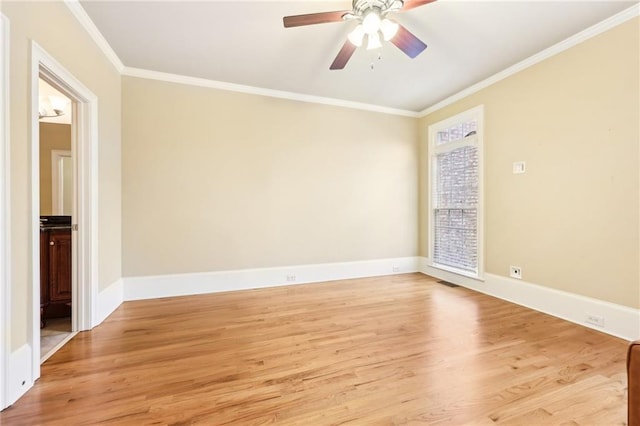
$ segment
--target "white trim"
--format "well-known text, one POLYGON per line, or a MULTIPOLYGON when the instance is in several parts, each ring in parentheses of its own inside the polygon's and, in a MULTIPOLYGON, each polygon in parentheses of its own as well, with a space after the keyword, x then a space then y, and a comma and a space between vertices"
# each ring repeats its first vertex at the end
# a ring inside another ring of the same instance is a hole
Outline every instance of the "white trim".
POLYGON ((150 299, 272 287, 406 273, 418 272, 454 283, 473 290, 486 294, 590 328, 631 341, 640 338, 640 310, 509 278, 486 273, 483 281, 432 267, 430 259, 423 257, 402 257, 376 260, 252 269, 135 277, 126 277, 114 283, 100 293, 100 304, 104 305, 99 316, 103 320, 124 301, 150 299), (605 317, 605 324, 602 328, 588 324, 584 321, 586 313, 605 317), (289 276, 295 276, 295 281, 287 281, 289 276))
MULTIPOLYGON (((77 173, 74 173, 78 204, 74 206, 74 219, 78 225, 78 242, 75 246, 77 250, 78 281, 85 283, 76 293, 79 299, 73 301, 81 310, 77 316, 79 330, 89 330, 94 322, 90 314, 95 311, 98 277, 97 272, 98 198, 98 98, 92 92, 35 42, 32 42, 32 77, 35 85, 40 74, 53 80, 60 90, 74 102, 72 133, 72 148, 77 173)), ((39 143, 37 120, 33 124, 33 144, 39 143)), ((32 94, 37 94, 37 87, 32 87, 32 94)), ((37 219, 37 211, 33 216, 37 219)))
POLYGON ((9 390, 9 354, 11 346, 11 341, 10 337, 11 329, 4 324, 9 324, 12 313, 10 298, 11 300, 10 273, 11 268, 10 259, 10 156, 9 137, 9 75, 9 19, 4 15, 0 14, 0 179, 2 183, 0 187, 0 325, 0 376, 0 411, 13 402, 9 396, 13 394, 9 390))
POLYGON ((123 277, 125 301, 200 294, 271 287, 356 278, 388 275, 414 272, 418 272, 418 257, 403 257, 384 259, 336 263, 291 266, 225 271, 154 276, 132 277, 123 277))
POLYGON ((484 281, 484 278, 478 274, 475 274, 472 272, 461 270, 445 265, 438 264, 433 262, 431 262, 429 266, 433 268, 441 270, 450 273, 456 274, 468 278, 481 281, 484 281))
POLYGON ((129 67, 125 67, 121 74, 127 76, 155 80, 167 82, 222 90, 296 101, 334 106, 347 108, 416 118, 420 117, 417 112, 363 103, 297 93, 256 87, 187 76, 154 71, 129 67))
POLYGON ((98 286, 97 263, 98 259, 97 252, 98 223, 97 218, 97 181, 98 177, 97 162, 98 130, 97 126, 98 110, 97 97, 58 62, 33 40, 31 46, 31 198, 31 241, 32 249, 30 258, 32 299, 29 310, 28 340, 31 344, 32 370, 32 382, 40 376, 39 296, 40 292, 39 249, 39 155, 38 84, 39 78, 43 78, 73 101, 72 149, 75 163, 74 179, 76 195, 73 210, 73 219, 78 225, 78 231, 73 233, 72 246, 73 265, 72 284, 72 331, 85 330, 92 328, 98 286))
POLYGON ((322 97, 235 84, 180 75, 164 73, 125 66, 81 5, 78 0, 64 0, 65 4, 120 74, 129 76, 231 91, 292 100, 336 106, 416 118, 421 118, 457 101, 473 94, 512 75, 560 53, 631 19, 640 15, 640 5, 637 4, 574 35, 520 62, 433 105, 419 112, 392 108, 331 98, 322 97))
POLYGON ((30 364, 33 356, 33 351, 29 344, 25 344, 17 350, 11 353, 9 357, 9 365, 12 367, 8 370, 7 391, 7 396, 6 405, 9 406, 19 399, 23 395, 33 386, 35 380, 31 376, 31 368, 30 364))
POLYGON ((31 349, 30 354, 32 358, 31 382, 35 382, 40 376, 40 311, 39 307, 40 291, 40 266, 39 218, 40 207, 39 198, 39 122, 38 118, 39 74, 40 61, 38 57, 39 50, 33 43, 32 48, 31 77, 31 127, 32 125, 30 154, 31 160, 31 220, 30 228, 31 238, 31 255, 30 259, 31 275, 31 294, 32 300, 26 311, 30 313, 27 328, 27 341, 31 343, 31 349))
POLYGON ((417 112, 369 104, 284 91, 256 87, 187 76, 160 72, 124 66, 118 56, 86 12, 78 0, 63 0, 74 16, 91 37, 107 58, 120 74, 128 76, 209 88, 283 99, 342 107, 348 108, 416 118, 420 117, 417 112))
POLYGON ((74 213, 76 213, 78 228, 77 237, 78 243, 77 250, 78 280, 83 283, 73 303, 78 307, 76 330, 90 330, 96 322, 98 284, 99 280, 98 271, 98 200, 99 196, 98 179, 98 98, 90 91, 82 86, 76 86, 77 89, 83 88, 81 92, 87 102, 78 103, 74 115, 74 119, 77 124, 71 128, 78 132, 73 141, 75 145, 75 158, 76 164, 74 178, 77 194, 74 198, 74 213), (82 301, 78 303, 81 297, 82 301))
POLYGON ((640 15, 640 5, 637 4, 584 30, 512 66, 441 101, 421 111, 418 116, 423 117, 454 103, 515 74, 534 65, 573 47, 585 41, 609 30, 639 15, 640 15))
POLYGON ((94 23, 81 5, 78 0, 64 0, 66 5, 74 16, 88 33, 106 57, 120 74, 125 68, 122 62, 94 23))
MULTIPOLYGON (((429 255, 433 253, 435 243, 434 239, 435 233, 433 217, 433 191, 434 175, 436 171, 434 160, 436 154, 442 152, 453 150, 465 145, 478 147, 478 180, 479 184, 478 193, 477 220, 477 272, 457 272, 472 278, 482 279, 484 274, 484 151, 484 105, 479 105, 428 126, 427 131, 427 144, 428 150, 427 157, 429 174, 427 174, 428 202, 428 245, 429 255), (448 128, 458 123, 466 122, 475 119, 477 123, 476 136, 440 145, 436 145, 437 132, 448 128)), ((438 268, 455 272, 455 268, 439 265, 430 265, 438 268)))
POLYGON ((108 287, 100 292, 98 295, 97 311, 94 317, 95 319, 94 327, 100 324, 123 303, 124 299, 123 280, 119 279, 108 287))
POLYGON ((64 195, 64 183, 63 174, 61 174, 62 159, 72 157, 72 152, 68 150, 51 150, 51 171, 52 177, 51 181, 52 191, 52 215, 63 215, 64 195))
POLYGON ((420 261, 420 272, 486 294, 587 327, 630 341, 640 339, 640 310, 535 284, 492 274, 485 274, 484 282, 431 267, 429 259, 422 257, 420 261), (585 319, 587 314, 596 315, 605 318, 604 327, 599 327, 586 323, 585 319))

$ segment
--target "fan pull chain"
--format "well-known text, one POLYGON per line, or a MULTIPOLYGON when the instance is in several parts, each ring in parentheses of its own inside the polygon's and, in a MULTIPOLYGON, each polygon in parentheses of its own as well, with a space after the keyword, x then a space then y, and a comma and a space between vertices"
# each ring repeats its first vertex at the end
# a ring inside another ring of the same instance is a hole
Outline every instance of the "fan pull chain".
MULTIPOLYGON (((370 68, 372 71, 374 70, 375 60, 372 60, 371 64, 370 62, 370 68)), ((382 58, 381 54, 378 52, 377 56, 377 60, 380 61, 382 58)))

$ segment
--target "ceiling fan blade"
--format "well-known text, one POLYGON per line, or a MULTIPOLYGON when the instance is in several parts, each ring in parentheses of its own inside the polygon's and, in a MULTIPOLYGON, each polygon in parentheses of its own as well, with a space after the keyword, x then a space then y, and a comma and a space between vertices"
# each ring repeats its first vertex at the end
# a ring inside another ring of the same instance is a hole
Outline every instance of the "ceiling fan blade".
POLYGON ((338 70, 343 69, 355 51, 357 47, 347 40, 337 55, 330 67, 330 70, 338 70))
POLYGON ((287 16, 283 18, 284 27, 286 28, 309 25, 342 21, 345 14, 350 13, 350 11, 335 11, 331 12, 324 12, 301 15, 287 16))
POLYGON ((401 10, 404 11, 412 9, 421 6, 422 6, 433 2, 437 0, 404 0, 404 4, 401 10))
POLYGON ((411 58, 414 58, 426 49, 427 45, 410 32, 403 26, 400 24, 398 30, 396 34, 390 41, 407 55, 411 58))

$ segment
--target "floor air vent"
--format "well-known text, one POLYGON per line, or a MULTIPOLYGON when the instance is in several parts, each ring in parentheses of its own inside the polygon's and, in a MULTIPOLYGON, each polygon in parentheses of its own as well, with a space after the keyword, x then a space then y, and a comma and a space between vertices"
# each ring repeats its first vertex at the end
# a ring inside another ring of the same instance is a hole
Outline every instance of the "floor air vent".
POLYGON ((459 285, 451 283, 447 281, 441 280, 440 280, 436 283, 442 284, 446 286, 454 288, 459 287, 459 285))

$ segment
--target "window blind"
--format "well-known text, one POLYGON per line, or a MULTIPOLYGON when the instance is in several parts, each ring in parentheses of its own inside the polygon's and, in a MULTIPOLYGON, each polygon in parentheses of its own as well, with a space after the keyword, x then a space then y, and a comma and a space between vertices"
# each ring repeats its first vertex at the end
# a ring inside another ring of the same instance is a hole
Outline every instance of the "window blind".
POLYGON ((465 145, 438 153, 435 157, 435 173, 433 221, 434 236, 433 259, 435 263, 473 273, 478 273, 478 213, 479 159, 478 147, 474 145, 465 145))

